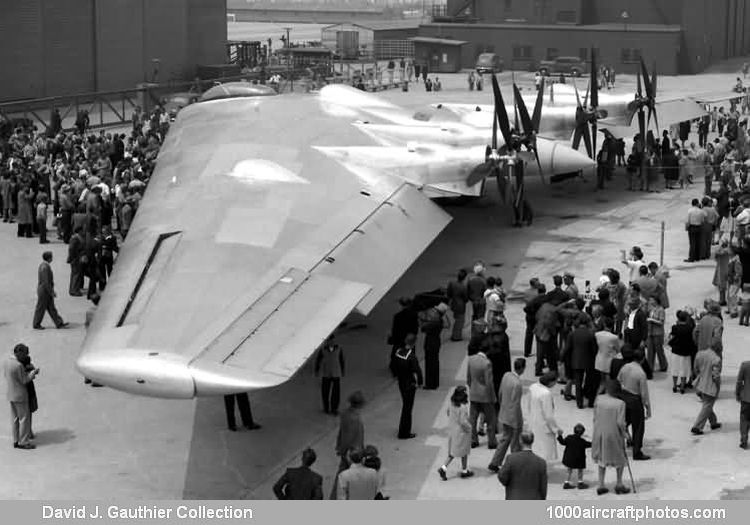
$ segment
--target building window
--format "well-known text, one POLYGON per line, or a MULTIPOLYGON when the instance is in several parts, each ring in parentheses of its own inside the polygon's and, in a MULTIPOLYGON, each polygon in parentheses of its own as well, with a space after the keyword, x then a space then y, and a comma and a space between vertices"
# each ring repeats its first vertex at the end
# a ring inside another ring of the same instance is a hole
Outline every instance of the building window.
POLYGON ((556 21, 560 24, 577 24, 577 15, 576 11, 568 10, 563 11, 557 11, 557 17, 556 21))
POLYGON ((512 9, 512 0, 505 0, 505 10, 508 11, 512 9))
POLYGON ((546 59, 548 60, 552 60, 556 59, 559 55, 559 49, 555 48, 547 48, 546 53, 546 59))
POLYGON ((632 63, 640 63, 641 51, 642 50, 633 48, 625 48, 621 50, 621 62, 625 64, 632 63))
POLYGON ((513 48, 513 59, 528 59, 532 58, 533 54, 533 50, 532 46, 526 46, 515 45, 513 48))

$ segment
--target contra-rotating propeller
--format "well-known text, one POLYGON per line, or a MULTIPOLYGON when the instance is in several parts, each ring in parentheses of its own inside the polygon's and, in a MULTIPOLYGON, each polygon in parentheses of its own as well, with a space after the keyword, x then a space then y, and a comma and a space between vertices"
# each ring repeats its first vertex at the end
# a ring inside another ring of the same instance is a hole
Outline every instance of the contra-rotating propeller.
POLYGON ((597 124, 598 120, 604 116, 604 112, 600 112, 598 94, 599 87, 595 51, 593 47, 591 50, 591 62, 589 83, 582 105, 577 86, 574 80, 574 87, 577 101, 574 136, 573 137, 572 148, 577 150, 580 144, 582 138, 589 158, 595 158, 596 152, 597 124), (589 92, 591 97, 589 102, 589 92))
POLYGON ((538 94, 533 116, 530 116, 517 87, 514 83, 514 108, 517 122, 520 115, 523 134, 517 128, 511 129, 510 122, 496 76, 492 75, 492 83, 495 109, 493 117, 492 142, 486 147, 485 161, 474 168, 467 179, 467 185, 472 186, 491 176, 495 176, 501 195, 505 199, 506 180, 502 173, 502 168, 508 165, 513 165, 523 157, 522 151, 524 147, 535 156, 541 172, 541 166, 536 147, 536 135, 538 131, 543 101, 543 85, 538 94), (505 143, 500 149, 497 142, 498 126, 505 143))
POLYGON ((653 116, 657 131, 659 130, 658 117, 656 109, 657 79, 657 73, 655 64, 650 78, 643 58, 641 56, 640 63, 640 67, 637 72, 637 89, 634 100, 627 106, 631 114, 637 111, 639 128, 641 139, 645 144, 647 129, 653 116), (645 110, 648 109, 648 115, 646 120, 645 110), (645 95, 642 89, 645 87, 645 95))

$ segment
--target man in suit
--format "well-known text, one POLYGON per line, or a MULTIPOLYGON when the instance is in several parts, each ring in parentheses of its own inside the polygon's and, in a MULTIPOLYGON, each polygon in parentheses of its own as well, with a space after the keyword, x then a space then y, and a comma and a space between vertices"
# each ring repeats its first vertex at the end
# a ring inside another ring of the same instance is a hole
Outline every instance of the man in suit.
POLYGON ((523 427, 523 419, 521 405, 523 390, 521 379, 526 367, 526 358, 517 358, 512 366, 514 370, 503 375, 498 395, 498 399, 500 407, 499 411, 498 422, 502 427, 502 434, 499 441, 498 446, 488 467, 491 472, 498 472, 509 447, 512 453, 520 451, 520 434, 523 427))
POLYGON ((302 466, 295 468, 288 468, 278 481, 273 485, 273 492, 279 500, 323 500, 322 485, 322 477, 310 468, 315 462, 317 457, 315 451, 310 448, 306 448, 302 453, 302 466))
POLYGON ((479 413, 483 413, 487 425, 488 449, 497 449, 496 424, 496 413, 495 409, 496 395, 493 385, 493 377, 492 364, 484 352, 472 350, 467 367, 467 384, 469 388, 471 436, 471 444, 472 448, 479 446, 478 440, 477 421, 479 413))
POLYGON ((712 346, 701 350, 696 354, 694 368, 694 372, 697 378, 695 388, 702 402, 702 406, 698 416, 691 430, 694 435, 701 435, 705 432, 702 430, 708 420, 711 430, 718 430, 722 425, 718 421, 713 407, 715 402, 719 395, 722 363, 721 359, 712 346))
POLYGON ((633 297, 629 304, 631 310, 626 320, 624 331, 624 341, 629 344, 634 350, 645 344, 648 336, 648 328, 647 315, 643 310, 641 302, 639 297, 633 297))
POLYGON ((38 271, 37 301, 32 325, 34 329, 41 330, 45 328, 41 325, 45 312, 49 314, 57 328, 62 328, 68 325, 61 317, 57 311, 55 304, 55 297, 53 273, 50 264, 53 259, 53 254, 49 251, 45 251, 42 256, 42 261, 39 266, 38 271))
POLYGON ((545 460, 533 453, 531 449, 534 439, 533 432, 523 432, 519 438, 523 450, 511 454, 504 463, 498 475, 498 480, 506 487, 506 500, 545 500, 547 496, 547 465, 545 460))
POLYGON ((410 439, 416 437, 416 434, 411 432, 412 426, 412 412, 417 388, 423 384, 423 375, 415 352, 416 335, 411 333, 406 336, 403 346, 397 350, 394 356, 393 369, 397 379, 402 401, 402 407, 398 433, 398 439, 410 439))
POLYGON ((69 242, 67 263, 70 265, 71 271, 69 289, 70 296, 82 296, 82 292, 84 281, 84 277, 83 270, 85 258, 85 243, 83 237, 83 229, 80 225, 74 228, 74 233, 69 242))
POLYGON ((12 422, 13 448, 28 450, 36 448, 30 441, 31 431, 31 413, 27 386, 39 373, 38 367, 27 372, 21 361, 27 359, 30 351, 26 345, 19 343, 14 347, 14 355, 4 362, 4 374, 7 385, 7 398, 10 403, 12 422))
POLYGON ((736 390, 736 398, 740 405, 740 448, 748 449, 748 432, 750 429, 750 361, 745 361, 741 364, 737 379, 736 390))
POLYGON ((380 479, 378 474, 375 470, 362 465, 363 451, 356 449, 349 452, 350 467, 338 475, 338 500, 374 500, 380 489, 380 479))
POLYGON ((586 325, 588 324, 579 317, 575 321, 575 329, 568 335, 567 350, 570 354, 569 362, 573 373, 576 390, 575 399, 579 409, 584 408, 583 401, 584 396, 588 399, 588 407, 593 407, 598 388, 598 375, 594 366, 598 347, 593 330, 586 325))
POLYGON ((234 407, 236 401, 239 409, 242 422, 245 427, 249 430, 261 429, 261 425, 254 422, 250 405, 248 394, 244 392, 243 393, 233 394, 224 396, 225 408, 228 427, 230 431, 237 431, 234 407))

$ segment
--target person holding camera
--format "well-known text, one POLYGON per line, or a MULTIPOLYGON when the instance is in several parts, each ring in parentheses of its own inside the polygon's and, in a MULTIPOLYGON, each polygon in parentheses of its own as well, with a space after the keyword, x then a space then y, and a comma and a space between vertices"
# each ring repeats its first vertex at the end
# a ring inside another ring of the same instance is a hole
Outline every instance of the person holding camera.
POLYGON ((40 372, 39 368, 33 368, 27 371, 25 361, 29 361, 29 348, 21 342, 14 347, 14 355, 7 360, 4 365, 4 374, 7 385, 7 398, 10 403, 12 422, 13 446, 18 449, 29 450, 37 448, 30 441, 32 437, 31 428, 31 400, 28 386, 40 372))

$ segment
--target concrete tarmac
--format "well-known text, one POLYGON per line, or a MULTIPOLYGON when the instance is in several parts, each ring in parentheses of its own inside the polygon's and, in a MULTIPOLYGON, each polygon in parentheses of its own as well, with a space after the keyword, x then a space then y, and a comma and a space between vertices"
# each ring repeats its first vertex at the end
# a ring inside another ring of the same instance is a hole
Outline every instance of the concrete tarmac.
MULTIPOLYGON (((180 401, 139 398, 107 389, 88 388, 72 367, 82 339, 86 300, 67 296, 66 246, 58 241, 46 246, 53 251, 58 309, 72 327, 56 331, 47 318, 45 332, 31 330, 37 268, 43 249, 36 240, 16 239, 15 225, 1 224, 0 287, 6 299, 0 305, 0 335, 7 358, 16 342, 29 344, 34 362, 42 371, 36 382, 40 405, 34 421, 38 449, 31 451, 14 450, 11 445, 7 402, 0 405, 0 461, 6 474, 0 481, 0 497, 6 498, 261 499, 272 498, 271 485, 287 466, 297 465, 300 450, 312 445, 320 456, 314 468, 324 476, 324 493, 329 492, 337 461, 333 452, 338 420, 321 412, 318 383, 308 363, 292 380, 278 388, 249 394, 255 418, 264 428, 254 431, 227 431, 222 398, 180 401)), ((619 267, 619 250, 640 244, 649 260, 659 260, 660 222, 665 221, 664 262, 671 268, 669 323, 677 307, 688 304, 699 306, 705 297, 717 295, 711 284, 713 263, 686 264, 687 238, 682 224, 691 197, 699 196, 701 186, 650 194, 625 192, 624 171, 620 169, 607 190, 595 192, 592 176, 551 186, 531 181, 527 191, 537 214, 532 228, 510 229, 510 212, 490 183, 487 197, 464 205, 446 206, 454 221, 412 266, 367 319, 353 317, 339 339, 346 352, 347 374, 342 383, 343 397, 360 388, 369 401, 363 412, 367 442, 379 447, 387 475, 386 493, 394 499, 502 499, 505 492, 485 468, 491 456, 486 447, 473 450, 469 461, 478 476, 467 480, 440 481, 436 472, 446 453, 445 411, 452 387, 465 381, 465 343, 445 342, 441 353, 441 388, 436 391, 418 391, 414 412, 415 439, 401 442, 395 438, 401 399, 386 367, 389 349, 385 342, 398 297, 443 286, 459 267, 470 266, 477 257, 487 262, 490 275, 501 275, 508 289, 520 290, 531 275, 550 283, 552 274, 572 270, 580 287, 586 279, 597 281, 603 267, 619 267)), ((671 378, 658 373, 650 385, 655 417, 647 422, 645 451, 654 459, 632 464, 641 499, 714 499, 722 497, 747 497, 750 484, 749 455, 738 448, 738 405, 731 394, 748 331, 727 320, 722 395, 715 408, 724 428, 696 438, 688 432, 700 405, 693 393, 682 395, 671 393, 671 378)), ((387 91, 382 96, 413 109, 434 100, 457 101, 468 99, 461 76, 441 76, 445 90, 441 93, 387 91)), ((579 410, 556 395, 557 421, 567 433, 579 421, 592 433, 592 410, 579 410)), ((558 461, 550 464, 550 499, 584 499, 596 497, 594 490, 562 491, 563 468, 558 461)), ((509 313, 512 357, 522 354, 523 317, 520 303, 510 302, 509 313)), ((595 469, 590 460, 586 478, 594 486, 595 469)), ((477 101, 490 95, 473 93, 477 101)))

